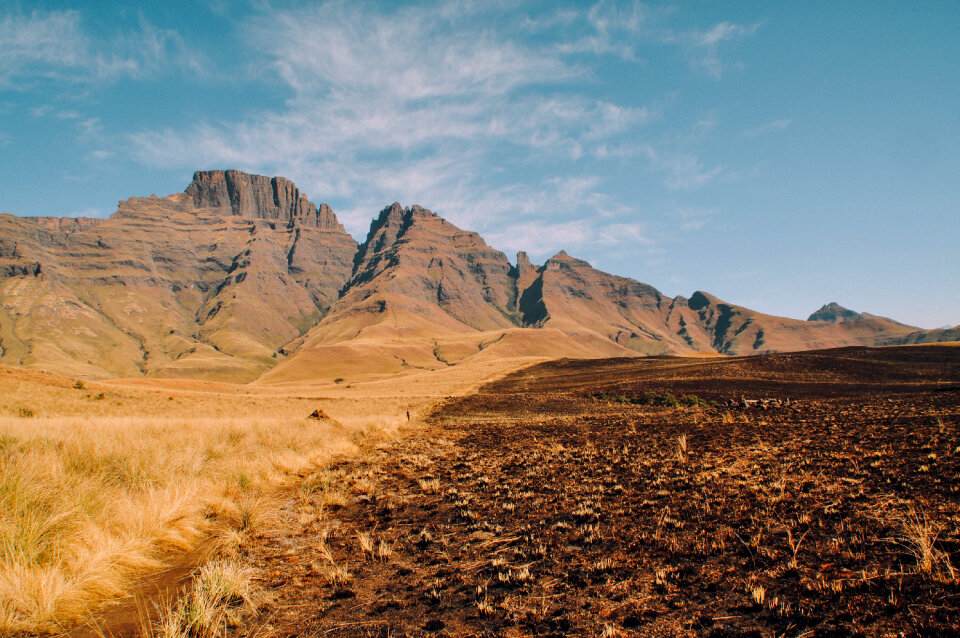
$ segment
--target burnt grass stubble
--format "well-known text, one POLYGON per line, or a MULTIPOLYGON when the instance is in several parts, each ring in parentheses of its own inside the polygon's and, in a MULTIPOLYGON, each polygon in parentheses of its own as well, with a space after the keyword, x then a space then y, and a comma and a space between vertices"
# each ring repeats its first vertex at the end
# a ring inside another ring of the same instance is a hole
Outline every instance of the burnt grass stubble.
POLYGON ((283 515, 302 524, 263 538, 247 551, 273 601, 241 633, 268 635, 399 636, 405 635, 560 636, 954 636, 960 626, 960 486, 960 348, 854 349, 709 362, 663 359, 552 362, 528 369, 438 408, 426 425, 395 441, 372 445, 362 460, 340 461, 329 468, 358 484, 345 507, 330 507, 316 498, 292 500, 283 515), (594 395, 637 397, 650 390, 697 395, 721 405, 683 409, 633 405, 597 399, 594 395), (770 409, 725 407, 722 402, 742 397, 791 398, 788 406, 770 409), (358 532, 390 547, 385 558, 361 549, 358 532), (341 583, 327 576, 333 563, 352 575, 341 583))

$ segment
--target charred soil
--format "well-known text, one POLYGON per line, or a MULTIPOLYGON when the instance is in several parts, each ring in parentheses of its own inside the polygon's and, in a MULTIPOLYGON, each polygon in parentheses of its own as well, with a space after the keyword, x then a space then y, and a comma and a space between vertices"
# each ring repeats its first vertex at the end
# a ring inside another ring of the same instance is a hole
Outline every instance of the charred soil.
POLYGON ((337 461, 324 471, 329 482, 353 486, 343 500, 305 489, 284 508, 285 529, 261 537, 244 551, 273 599, 241 633, 286 636, 510 635, 695 636, 954 636, 960 624, 960 358, 958 347, 927 346, 881 349, 852 349, 717 360, 675 358, 552 362, 529 368, 437 408, 426 424, 397 439, 372 445, 361 459, 337 461), (650 392, 697 396, 708 402, 690 408, 635 405, 628 401, 650 392))

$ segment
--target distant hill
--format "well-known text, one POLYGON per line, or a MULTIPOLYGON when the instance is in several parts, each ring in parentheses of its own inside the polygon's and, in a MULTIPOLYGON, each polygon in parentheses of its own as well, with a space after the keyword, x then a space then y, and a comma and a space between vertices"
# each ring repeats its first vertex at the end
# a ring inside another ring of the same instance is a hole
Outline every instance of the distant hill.
POLYGON ((729 355, 860 345, 885 345, 959 340, 958 328, 927 331, 829 303, 803 321, 762 314, 696 291, 690 298, 666 296, 648 284, 605 273, 562 251, 538 266, 520 252, 513 263, 475 233, 462 230, 423 207, 390 205, 373 220, 366 240, 358 247, 326 204, 313 205, 290 180, 229 171, 198 172, 182 194, 124 200, 110 219, 24 218, 0 214, 0 363, 87 377, 146 376, 270 382, 332 381, 335 377, 359 378, 441 367, 498 356, 591 357, 697 353, 729 355))

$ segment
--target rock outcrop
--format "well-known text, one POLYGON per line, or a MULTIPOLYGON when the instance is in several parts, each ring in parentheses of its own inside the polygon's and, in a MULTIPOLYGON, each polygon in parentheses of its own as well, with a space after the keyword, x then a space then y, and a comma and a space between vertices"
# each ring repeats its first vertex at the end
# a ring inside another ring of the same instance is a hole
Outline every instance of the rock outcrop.
POLYGON ((185 191, 185 195, 191 199, 193 208, 211 209, 252 219, 264 219, 285 222, 290 226, 297 226, 344 230, 328 205, 322 204, 318 207, 308 200, 291 180, 281 177, 270 177, 249 174, 234 170, 218 171, 195 171, 192 182, 185 191))

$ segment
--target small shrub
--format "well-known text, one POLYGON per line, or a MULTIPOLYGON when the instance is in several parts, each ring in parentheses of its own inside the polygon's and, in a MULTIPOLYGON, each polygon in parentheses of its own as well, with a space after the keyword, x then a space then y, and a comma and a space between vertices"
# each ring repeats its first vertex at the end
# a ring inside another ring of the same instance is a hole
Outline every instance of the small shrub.
POLYGON ((704 399, 695 395, 683 395, 677 399, 679 404, 684 407, 712 407, 715 403, 704 399))
POLYGON ((648 392, 644 394, 644 404, 661 407, 675 407, 679 405, 677 398, 669 392, 648 392))
POLYGON ((338 377, 334 379, 334 383, 336 383, 338 384, 343 382, 345 380, 341 377, 338 377))
POLYGON ((85 383, 81 380, 77 379, 75 383, 73 387, 75 388, 73 389, 83 390, 86 388, 85 383))
POLYGON ((715 403, 694 395, 683 395, 679 398, 667 391, 661 392, 648 391, 639 397, 628 397, 623 395, 611 396, 604 393, 596 393, 591 396, 598 400, 622 404, 641 405, 656 407, 713 407, 715 403))
POLYGON ((27 407, 22 407, 17 410, 17 415, 22 418, 26 418, 33 417, 34 413, 32 409, 27 407))

